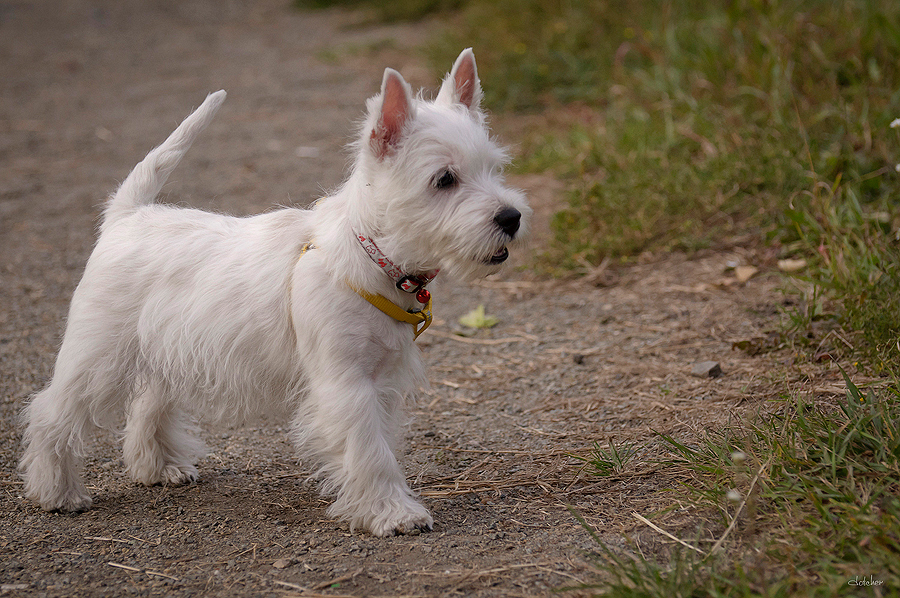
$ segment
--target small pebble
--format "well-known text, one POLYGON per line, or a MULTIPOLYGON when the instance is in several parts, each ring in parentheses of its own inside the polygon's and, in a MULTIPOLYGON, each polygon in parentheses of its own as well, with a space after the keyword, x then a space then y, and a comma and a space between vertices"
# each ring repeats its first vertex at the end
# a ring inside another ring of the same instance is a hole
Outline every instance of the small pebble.
POLYGON ((721 376, 723 373, 720 364, 714 361, 705 361, 694 364, 692 367, 691 375, 704 378, 707 377, 713 378, 721 376))

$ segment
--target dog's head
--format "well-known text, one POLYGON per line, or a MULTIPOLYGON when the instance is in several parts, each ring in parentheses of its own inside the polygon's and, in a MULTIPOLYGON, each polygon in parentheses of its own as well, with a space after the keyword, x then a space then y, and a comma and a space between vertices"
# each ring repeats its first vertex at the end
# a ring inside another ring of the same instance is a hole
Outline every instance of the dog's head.
POLYGON ((399 73, 391 69, 385 71, 380 94, 369 100, 367 117, 358 145, 358 167, 366 183, 359 204, 356 225, 375 238, 385 254, 406 271, 425 271, 439 268, 464 278, 483 276, 496 271, 509 255, 508 247, 521 239, 526 231, 531 212, 523 193, 506 185, 502 171, 509 161, 508 153, 492 139, 480 104, 482 93, 473 52, 468 48, 460 54, 433 102, 413 97, 408 85, 399 73))

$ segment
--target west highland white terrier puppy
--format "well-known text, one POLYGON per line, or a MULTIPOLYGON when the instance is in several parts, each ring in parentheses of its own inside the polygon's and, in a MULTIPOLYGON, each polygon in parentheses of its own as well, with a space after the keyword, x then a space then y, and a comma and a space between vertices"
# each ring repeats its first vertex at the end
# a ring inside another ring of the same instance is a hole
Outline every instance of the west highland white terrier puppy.
POLYGON ((225 91, 214 93, 132 171, 106 205, 97 243, 72 299, 67 326, 51 383, 25 408, 24 454, 20 465, 27 495, 46 510, 79 511, 92 504, 80 474, 87 434, 97 427, 115 428, 125 415, 123 458, 131 478, 144 484, 184 484, 198 479, 196 463, 204 451, 194 420, 237 419, 282 407, 293 414, 292 437, 302 453, 314 463, 324 491, 336 498, 327 513, 380 536, 432 528, 432 516, 414 497, 394 452, 406 401, 425 382, 424 365, 414 339, 430 321, 430 293, 424 288, 439 270, 468 280, 495 272, 526 229, 530 210, 522 193, 506 186, 502 174, 508 155, 491 139, 480 104, 482 94, 472 50, 462 51, 433 102, 414 97, 398 71, 386 69, 380 94, 369 100, 350 175, 338 191, 307 209, 283 209, 251 217, 237 218, 153 203, 170 173, 225 99, 225 91))

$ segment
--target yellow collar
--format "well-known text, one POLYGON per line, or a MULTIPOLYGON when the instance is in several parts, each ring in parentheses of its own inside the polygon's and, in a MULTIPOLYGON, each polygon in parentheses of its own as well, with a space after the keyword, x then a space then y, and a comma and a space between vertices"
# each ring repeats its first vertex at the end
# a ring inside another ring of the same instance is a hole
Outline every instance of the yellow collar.
MULTIPOLYGON (((430 296, 421 311, 407 311, 402 308, 380 294, 371 294, 347 283, 349 287, 355 292, 379 310, 398 321, 413 325, 415 339, 431 325, 433 319, 432 312, 432 301, 430 296)), ((312 242, 303 245, 301 249, 300 258, 310 249, 315 248, 312 242)))
POLYGON ((430 296, 421 311, 407 311, 402 308, 380 294, 371 294, 356 288, 348 284, 355 292, 379 310, 398 321, 408 323, 413 325, 415 340, 432 322, 432 301, 430 296))

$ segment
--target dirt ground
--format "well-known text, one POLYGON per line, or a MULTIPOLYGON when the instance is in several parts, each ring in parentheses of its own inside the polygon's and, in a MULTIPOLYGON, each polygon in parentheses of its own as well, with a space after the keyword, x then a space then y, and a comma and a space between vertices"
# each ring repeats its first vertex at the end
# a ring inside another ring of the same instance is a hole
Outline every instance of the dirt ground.
POLYGON ((284 422, 264 420, 240 428, 205 428, 211 454, 200 463, 201 481, 185 487, 138 487, 125 478, 115 438, 99 436, 84 471, 96 505, 81 515, 48 514, 22 498, 16 466, 20 451, 16 417, 26 398, 49 380, 69 300, 90 252, 102 199, 210 90, 228 89, 228 101, 169 181, 165 201, 238 214, 258 213, 277 205, 305 205, 342 180, 346 145, 366 98, 377 91, 384 66, 396 67, 415 85, 437 86, 413 49, 427 33, 428 25, 363 26, 351 12, 296 12, 287 0, 19 1, 0 2, 0 498, 0 594, 15 596, 533 596, 595 580, 591 560, 594 543, 566 508, 569 504, 583 514, 611 546, 622 547, 626 535, 648 552, 667 540, 638 523, 631 513, 648 515, 660 505, 655 491, 673 482, 649 457, 627 475, 596 478, 581 469, 571 453, 584 454, 592 443, 636 441, 652 454, 657 432, 687 437, 759 409, 778 383, 778 356, 750 356, 731 349, 734 341, 766 336, 779 309, 778 277, 765 269, 743 285, 727 267, 759 260, 738 250, 686 258, 671 256, 577 281, 538 280, 526 268, 547 238, 547 216, 560 202, 558 186, 538 175, 518 179, 537 209, 534 242, 503 275, 467 287, 439 278, 433 288, 437 323, 418 341, 430 366, 431 388, 423 391, 407 434, 403 459, 411 484, 435 515, 432 533, 381 539, 355 532, 324 515, 327 506, 285 437, 284 422), (500 322, 468 338, 454 335, 458 317, 480 304, 500 322), (691 376, 694 362, 717 360, 725 374, 714 379, 691 376))

